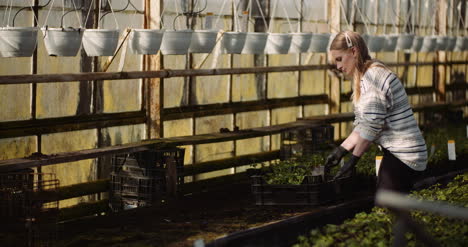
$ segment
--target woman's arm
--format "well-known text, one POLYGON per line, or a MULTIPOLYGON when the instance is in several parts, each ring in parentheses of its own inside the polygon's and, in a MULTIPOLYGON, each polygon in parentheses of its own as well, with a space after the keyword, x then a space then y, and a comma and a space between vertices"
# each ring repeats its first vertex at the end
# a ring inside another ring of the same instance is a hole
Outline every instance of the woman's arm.
POLYGON ((359 132, 355 131, 353 131, 345 140, 341 145, 344 148, 349 151, 352 151, 353 156, 361 157, 363 153, 367 150, 370 145, 371 141, 365 139, 360 136, 359 132))

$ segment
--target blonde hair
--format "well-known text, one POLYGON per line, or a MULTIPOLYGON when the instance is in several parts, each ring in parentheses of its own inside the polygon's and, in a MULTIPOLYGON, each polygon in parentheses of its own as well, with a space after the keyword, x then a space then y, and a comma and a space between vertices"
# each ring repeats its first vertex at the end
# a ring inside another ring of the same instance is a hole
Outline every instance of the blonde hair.
POLYGON ((387 68, 380 63, 374 64, 377 60, 371 58, 366 44, 364 40, 361 35, 355 32, 349 31, 342 31, 337 34, 333 40, 330 45, 330 50, 338 50, 345 51, 355 47, 355 52, 357 53, 356 60, 356 66, 353 75, 353 87, 352 100, 354 104, 359 100, 361 93, 360 86, 360 82, 362 77, 367 70, 371 67, 375 66, 387 68), (349 41, 351 41, 351 45, 350 47, 349 41))

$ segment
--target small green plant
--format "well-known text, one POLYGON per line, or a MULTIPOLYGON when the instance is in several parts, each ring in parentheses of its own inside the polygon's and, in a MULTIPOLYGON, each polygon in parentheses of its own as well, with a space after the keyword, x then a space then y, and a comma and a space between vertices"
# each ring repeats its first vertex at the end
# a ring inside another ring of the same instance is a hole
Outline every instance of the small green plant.
POLYGON ((324 153, 320 153, 294 159, 280 161, 274 164, 269 167, 269 172, 266 172, 265 179, 268 184, 289 184, 294 185, 301 184, 305 176, 311 175, 314 168, 319 166, 324 165, 325 160, 324 153))
MULTIPOLYGON (((295 247, 301 247, 350 246, 391 246, 393 241, 393 225, 395 218, 387 209, 375 207, 369 214, 364 212, 356 214, 354 218, 347 220, 342 225, 327 225, 319 229, 312 230, 308 236, 300 236, 295 247)), ((468 226, 462 219, 450 219, 450 218, 419 211, 414 211, 411 215, 417 221, 424 225, 427 231, 443 246, 465 246, 468 241, 468 226)), ((420 199, 434 201, 442 201, 463 207, 468 207, 468 173, 458 176, 451 182, 447 186, 435 185, 427 189, 413 192, 411 196, 420 199)), ((406 235, 408 242, 408 246, 422 246, 411 232, 406 235)))

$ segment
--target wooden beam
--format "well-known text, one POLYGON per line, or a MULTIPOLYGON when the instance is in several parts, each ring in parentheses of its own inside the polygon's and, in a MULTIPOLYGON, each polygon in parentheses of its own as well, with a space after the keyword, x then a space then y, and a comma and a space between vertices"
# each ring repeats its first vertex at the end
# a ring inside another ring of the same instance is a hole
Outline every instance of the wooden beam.
MULTIPOLYGON (((147 127, 148 129, 147 133, 149 138, 158 138, 163 136, 163 120, 161 114, 161 110, 163 109, 164 95, 164 80, 160 77, 154 77, 152 78, 146 78, 145 82, 148 87, 147 94, 145 98, 147 100, 146 104, 147 104, 146 108, 148 117, 147 127)), ((155 1, 145 0, 145 28, 152 29, 160 29, 161 25, 160 21, 161 19, 161 13, 163 2, 163 0, 157 0, 155 1)), ((163 60, 160 52, 155 55, 146 55, 144 60, 146 64, 144 66, 145 71, 158 71, 163 69, 163 60)))
POLYGON ((259 67, 239 68, 203 69, 185 70, 187 69, 173 70, 167 69, 152 71, 108 72, 71 73, 57 74, 18 75, 12 75, 0 76, 0 85, 13 84, 26 84, 34 82, 41 83, 50 83, 67 82, 93 80, 117 80, 134 79, 157 78, 186 77, 184 76, 208 76, 219 75, 259 73, 276 72, 305 71, 309 70, 326 69, 330 67, 329 65, 305 65, 301 66, 281 66, 259 67))
MULTIPOLYGON (((221 133, 214 133, 192 136, 186 136, 156 139, 144 140, 140 142, 114 146, 70 152, 60 153, 55 154, 34 156, 23 158, 3 160, 0 161, 0 172, 5 172, 28 168, 36 167, 42 165, 49 165, 89 159, 96 158, 104 155, 121 154, 143 151, 157 148, 162 149, 168 147, 188 145, 212 143, 252 138, 271 135, 280 133, 284 131, 300 127, 311 126, 323 123, 323 119, 316 119, 321 117, 317 116, 315 119, 309 118, 305 118, 300 121, 272 126, 247 129, 235 132, 221 133), (314 120, 312 121, 304 121, 306 120, 314 120)), ((442 103, 434 103, 414 106, 412 110, 416 111, 442 109, 449 107, 459 107, 468 105, 468 101, 458 101, 460 102, 442 103)), ((343 117, 348 121, 350 113, 346 113, 343 117)), ((328 116, 320 116, 326 119, 328 116)), ((329 117, 336 117, 334 114, 329 117)))
POLYGON ((189 176, 197 174, 215 171, 252 164, 274 160, 280 158, 280 150, 275 150, 277 151, 272 151, 253 154, 237 156, 230 158, 205 162, 198 163, 195 165, 188 165, 184 166, 184 176, 189 176))
POLYGON ((81 116, 41 119, 35 119, 19 121, 4 122, 0 123, 0 138, 8 138, 24 136, 40 135, 60 132, 73 131, 88 129, 103 128, 117 126, 141 124, 146 122, 146 117, 144 112, 139 111, 137 112, 113 113, 109 114, 96 114, 81 116))
MULTIPOLYGON (((337 113, 341 112, 341 78, 334 76, 330 76, 330 83, 329 88, 330 94, 329 109, 329 113, 337 113)), ((329 17, 330 29, 332 33, 337 33, 341 31, 341 23, 340 25, 341 17, 340 12, 341 8, 340 7, 341 3, 340 0, 328 0, 328 11, 329 17)))
MULTIPOLYGON (((281 66, 259 67, 237 68, 203 69, 184 70, 186 69, 176 70, 165 69, 154 71, 102 72, 65 73, 63 74, 47 74, 25 75, 10 75, 0 76, 0 85, 16 84, 43 83, 55 83, 81 81, 100 80, 121 80, 134 79, 157 78, 165 78, 191 76, 208 76, 223 75, 246 74, 266 73, 275 72, 308 71, 329 69, 335 67, 332 65, 324 64, 322 65, 281 66)), ((440 63, 428 62, 410 62, 408 63, 391 63, 385 64, 390 67, 403 66, 432 66, 437 65, 440 63)), ((444 63, 442 64, 451 65, 467 65, 468 61, 454 61, 444 63)))
POLYGON ((169 108, 163 109, 164 120, 173 120, 178 119, 199 117, 216 115, 231 114, 242 112, 258 111, 284 107, 323 103, 324 104, 328 102, 328 97, 325 93, 321 95, 303 96, 289 98, 261 100, 245 102, 223 103, 204 105, 188 106, 169 108))
POLYGON ((243 130, 235 132, 221 133, 215 133, 191 136, 186 136, 156 139, 144 140, 140 142, 94 149, 83 150, 72 152, 59 153, 50 155, 41 155, 37 156, 33 155, 29 157, 14 159, 0 160, 0 172, 6 172, 35 167, 42 165, 49 165, 76 161, 95 158, 106 155, 121 154, 143 151, 157 148, 162 149, 166 147, 212 143, 245 139, 264 136, 281 133, 283 131, 299 127, 308 125, 308 123, 300 122, 293 122, 291 123, 243 130))
MULTIPOLYGON (((436 86, 436 91, 437 101, 444 102, 446 97, 446 73, 447 67, 445 63, 447 59, 447 53, 444 51, 438 51, 436 54, 436 58, 438 63, 442 63, 437 66, 435 82, 436 86)), ((447 0, 439 0, 435 3, 439 6, 436 9, 436 23, 438 35, 443 36, 447 36, 447 0)))

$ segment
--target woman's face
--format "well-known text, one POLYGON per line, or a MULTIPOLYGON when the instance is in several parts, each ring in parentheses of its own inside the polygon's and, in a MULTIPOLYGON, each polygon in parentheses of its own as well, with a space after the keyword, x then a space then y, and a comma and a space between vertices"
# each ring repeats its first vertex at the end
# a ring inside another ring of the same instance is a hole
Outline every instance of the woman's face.
POLYGON ((348 76, 354 75, 353 74, 356 67, 355 53, 354 47, 350 48, 352 49, 344 50, 331 50, 330 52, 332 57, 332 61, 336 62, 337 69, 341 71, 348 76))

